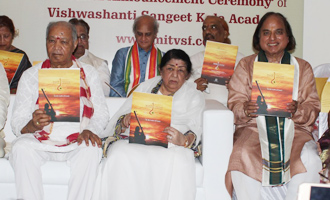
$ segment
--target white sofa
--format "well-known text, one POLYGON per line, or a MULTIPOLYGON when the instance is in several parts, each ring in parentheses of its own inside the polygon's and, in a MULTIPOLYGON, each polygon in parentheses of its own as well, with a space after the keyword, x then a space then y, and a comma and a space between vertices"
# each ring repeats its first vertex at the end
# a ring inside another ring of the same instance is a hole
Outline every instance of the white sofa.
MULTIPOLYGON (((233 113, 220 103, 214 100, 206 100, 206 107, 203 116, 203 135, 202 139, 203 147, 203 155, 198 159, 196 159, 196 177, 197 189, 196 200, 223 200, 230 199, 230 197, 226 190, 224 182, 224 178, 232 148, 233 142, 233 113)), ((65 162, 48 161, 41 167, 45 198, 47 200, 59 200, 66 199, 70 171, 65 162)), ((17 199, 16 195, 14 177, 14 173, 10 164, 7 158, 0 158, 0 200, 17 199)), ((15 137, 11 130, 10 123, 11 117, 12 108, 15 97, 13 94, 11 97, 11 103, 9 107, 8 119, 5 128, 6 142, 11 142, 15 137)), ((124 101, 126 99, 118 98, 107 98, 107 103, 111 116, 115 113, 124 101)))

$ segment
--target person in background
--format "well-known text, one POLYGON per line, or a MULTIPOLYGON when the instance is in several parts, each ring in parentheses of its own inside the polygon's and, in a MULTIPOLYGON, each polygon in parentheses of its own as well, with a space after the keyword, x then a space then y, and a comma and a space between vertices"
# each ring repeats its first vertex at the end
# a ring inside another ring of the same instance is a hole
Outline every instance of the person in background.
POLYGON ((6 144, 3 138, 5 137, 3 130, 6 122, 7 116, 8 107, 10 99, 8 82, 7 78, 6 73, 1 63, 0 64, 0 81, 1 79, 0 86, 0 158, 4 156, 5 155, 5 151, 4 149, 6 145, 6 144))
POLYGON ((9 82, 10 88, 10 93, 15 95, 18 84, 19 81, 21 76, 25 70, 31 67, 31 64, 27 55, 25 52, 19 49, 12 45, 13 41, 16 36, 15 31, 15 27, 12 20, 8 17, 4 15, 0 16, 0 50, 7 51, 15 53, 20 53, 24 54, 24 55, 10 83, 9 82))
POLYGON ((202 114, 205 104, 205 100, 202 94, 195 89, 195 84, 186 81, 189 77, 191 73, 191 63, 188 55, 183 51, 179 49, 172 49, 165 53, 160 65, 160 76, 147 80, 139 85, 135 91, 160 95, 173 95, 171 121, 170 126, 165 128, 163 132, 167 133, 168 148, 151 145, 133 144, 124 139, 129 134, 130 126, 130 115, 132 104, 132 95, 127 99, 123 105, 110 121, 111 132, 109 134, 116 133, 110 136, 106 141, 105 150, 108 143, 116 138, 122 138, 112 143, 107 152, 107 159, 104 160, 101 167, 102 171, 99 175, 93 197, 94 200, 105 199, 144 199, 148 200, 163 199, 173 200, 177 199, 184 200, 194 200, 196 193, 195 166, 194 151, 201 138, 202 132, 202 114))
POLYGON ((116 53, 112 63, 112 66, 110 82, 111 87, 110 94, 111 97, 126 97, 132 89, 140 83, 159 75, 158 66, 160 62, 163 53, 155 46, 154 41, 156 39, 159 27, 159 25, 156 19, 152 17, 147 15, 143 15, 135 19, 133 26, 133 32, 135 36, 135 42, 133 46, 119 49, 116 53))
POLYGON ((95 68, 85 63, 81 63, 76 59, 72 55, 78 43, 76 29, 72 24, 63 21, 49 23, 46 33, 46 46, 49 59, 25 71, 19 83, 12 114, 13 119, 11 124, 14 134, 18 137, 13 141, 11 154, 9 156, 9 160, 14 170, 17 194, 17 199, 34 200, 40 200, 44 199, 42 182, 41 165, 50 160, 61 161, 66 161, 70 167, 71 174, 68 184, 68 194, 67 199, 71 200, 82 199, 90 200, 92 195, 99 164, 102 157, 101 140, 99 136, 107 125, 109 117, 107 107, 99 79, 98 73, 95 68), (76 122, 51 122, 51 116, 47 115, 41 104, 39 107, 38 69, 44 69, 45 70, 51 68, 67 68, 80 70, 80 123, 76 122))
POLYGON ((97 57, 89 51, 89 34, 90 28, 88 24, 82 19, 73 18, 69 20, 69 23, 75 25, 77 31, 78 39, 78 44, 73 54, 80 61, 95 67, 99 74, 100 79, 104 94, 107 98, 109 96, 110 88, 109 86, 110 82, 110 70, 109 70, 107 61, 97 57))
MULTIPOLYGON (((213 99, 218 100, 221 102, 227 101, 227 96, 228 92, 226 87, 218 84, 208 83, 207 79, 201 77, 205 51, 201 51, 190 57, 192 63, 193 71, 192 75, 189 81, 194 81, 197 85, 197 89, 205 93, 204 94, 206 99, 213 99), (210 91, 207 92, 205 91, 208 86, 210 91)), ((231 40, 229 38, 230 33, 229 32, 229 28, 227 22, 223 18, 215 16, 207 16, 204 21, 202 27, 203 43, 205 46, 207 40, 211 41, 224 43, 231 44, 231 40)), ((245 55, 239 52, 237 54, 235 67, 238 63, 245 55)))
POLYGON ((253 47, 258 53, 244 58, 240 61, 228 85, 229 92, 228 103, 228 108, 233 111, 236 129, 234 135, 234 143, 226 177, 226 186, 231 196, 234 188, 238 200, 279 199, 293 200, 297 198, 298 188, 301 183, 318 183, 321 166, 321 161, 318 155, 317 146, 311 134, 315 120, 320 112, 320 103, 315 84, 312 68, 309 63, 304 60, 292 56, 288 51, 294 50, 296 45, 290 24, 281 13, 268 12, 261 19, 256 28, 253 38, 253 47), (295 65, 292 101, 286 103, 287 112, 292 113, 290 118, 271 116, 262 116, 255 114, 259 108, 257 102, 251 100, 253 66, 255 61, 295 65), (273 136, 267 138, 267 135, 273 136))
POLYGON ((322 161, 322 172, 320 173, 321 177, 321 182, 326 183, 330 183, 330 112, 329 110, 327 117, 327 124, 328 128, 322 135, 319 140, 318 139, 320 157, 322 161))

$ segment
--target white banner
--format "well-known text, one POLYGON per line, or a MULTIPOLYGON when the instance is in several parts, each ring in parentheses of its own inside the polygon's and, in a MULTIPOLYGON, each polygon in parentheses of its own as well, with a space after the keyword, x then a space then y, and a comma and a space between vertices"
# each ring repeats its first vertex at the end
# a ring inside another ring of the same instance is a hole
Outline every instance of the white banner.
POLYGON ((51 21, 68 20, 74 17, 84 19, 90 26, 90 51, 94 54, 109 61, 110 70, 112 60, 116 52, 119 48, 132 45, 134 38, 132 31, 132 27, 135 17, 145 14, 150 15, 158 19, 160 27, 156 44, 164 52, 173 48, 178 48, 182 49, 191 55, 203 50, 202 37, 202 22, 206 15, 211 15, 222 16, 228 22, 231 42, 239 47, 238 51, 247 56, 253 53, 252 42, 252 37, 258 22, 265 13, 270 11, 279 12, 286 16, 292 27, 297 44, 295 55, 302 58, 303 14, 303 6, 304 2, 301 0, 131 0, 93 1, 37 0, 0 0, 0 15, 6 15, 13 20, 16 28, 19 32, 19 36, 14 39, 14 46, 23 50, 27 53, 31 61, 42 61, 47 58, 45 44, 45 34, 47 24, 51 21))

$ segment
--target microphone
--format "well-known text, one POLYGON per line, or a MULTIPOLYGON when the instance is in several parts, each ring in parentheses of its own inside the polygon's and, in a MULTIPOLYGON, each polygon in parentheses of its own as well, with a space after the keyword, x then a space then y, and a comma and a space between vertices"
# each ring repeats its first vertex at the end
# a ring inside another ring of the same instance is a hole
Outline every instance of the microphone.
POLYGON ((114 87, 109 84, 110 83, 105 82, 106 84, 107 85, 121 97, 123 97, 114 87))

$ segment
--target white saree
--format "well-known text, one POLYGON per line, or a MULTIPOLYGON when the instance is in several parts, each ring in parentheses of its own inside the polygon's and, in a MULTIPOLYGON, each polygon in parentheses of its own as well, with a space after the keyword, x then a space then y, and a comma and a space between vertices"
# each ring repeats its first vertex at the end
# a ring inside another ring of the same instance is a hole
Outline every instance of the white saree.
MULTIPOLYGON (((107 157, 102 161, 99 174, 94 192, 93 199, 105 199, 120 200, 124 199, 145 200, 183 200, 191 200, 195 199, 196 188, 195 181, 195 163, 194 154, 192 150, 179 146, 169 144, 169 148, 157 146, 149 146, 137 144, 131 144, 126 140, 119 140, 110 145, 107 153, 107 157)), ((204 108, 205 101, 202 93, 196 90, 194 84, 186 82, 173 96, 172 115, 171 126, 184 133, 191 129, 197 136, 196 145, 201 138, 202 128, 202 112, 204 108)), ((131 109, 132 99, 132 95, 124 104, 110 121, 111 131, 109 134, 113 135, 116 122, 121 115, 129 113, 131 109)), ((141 84, 135 91, 150 93, 161 79, 161 77, 156 77, 141 84)), ((128 135, 128 128, 124 134, 128 135)))

